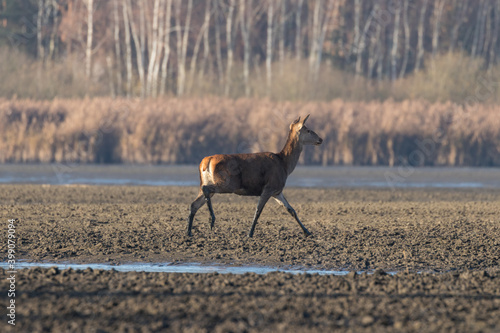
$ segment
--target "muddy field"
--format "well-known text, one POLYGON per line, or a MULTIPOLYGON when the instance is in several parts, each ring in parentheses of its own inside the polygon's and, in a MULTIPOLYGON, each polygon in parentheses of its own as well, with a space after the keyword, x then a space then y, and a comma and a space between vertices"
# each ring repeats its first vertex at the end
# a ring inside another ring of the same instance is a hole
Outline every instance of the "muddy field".
MULTIPOLYGON (((253 239, 247 238, 257 199, 226 195, 214 196, 213 203, 217 219, 215 230, 210 231, 208 208, 202 207, 195 219, 192 239, 185 236, 189 205, 196 195, 197 188, 170 187, 1 185, 0 190, 0 216, 6 231, 8 218, 18 218, 17 233, 18 259, 55 262, 186 262, 261 265, 363 271, 383 270, 400 272, 395 276, 381 274, 339 276, 293 275, 282 273, 237 275, 153 273, 122 273, 111 271, 80 271, 48 269, 23 270, 18 272, 18 323, 24 331, 115 331, 128 328, 146 328, 150 330, 235 331, 255 330, 314 331, 337 328, 349 331, 441 331, 497 331, 500 326, 500 237, 500 190, 454 189, 371 190, 367 189, 285 189, 285 195, 313 236, 305 238, 291 216, 274 202, 269 202, 262 214, 253 239)), ((2 253, 6 253, 6 243, 2 242, 2 253)), ((2 278, 2 291, 8 283, 2 278)))

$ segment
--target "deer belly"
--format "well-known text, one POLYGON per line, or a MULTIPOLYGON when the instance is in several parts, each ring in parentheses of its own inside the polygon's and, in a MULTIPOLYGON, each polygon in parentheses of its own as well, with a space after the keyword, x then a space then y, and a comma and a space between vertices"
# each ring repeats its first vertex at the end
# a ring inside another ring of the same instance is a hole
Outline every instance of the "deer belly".
POLYGON ((245 196, 260 196, 262 193, 262 189, 248 188, 241 188, 234 191, 235 194, 245 196))

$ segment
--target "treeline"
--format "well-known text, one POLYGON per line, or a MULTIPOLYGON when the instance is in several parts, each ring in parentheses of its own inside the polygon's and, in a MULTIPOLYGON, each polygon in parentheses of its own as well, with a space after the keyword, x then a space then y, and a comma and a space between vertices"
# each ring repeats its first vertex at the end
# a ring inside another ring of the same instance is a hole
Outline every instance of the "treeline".
MULTIPOLYGON (((473 59, 481 71, 491 71, 497 63, 499 52, 500 0, 309 0, 8 0, 1 0, 0 5, 0 38, 3 44, 18 48, 38 59, 42 69, 23 66, 25 71, 38 73, 38 86, 32 94, 52 97, 69 85, 76 84, 73 95, 99 95, 155 97, 161 95, 197 95, 212 94, 231 97, 248 97, 265 96, 282 99, 326 99, 334 97, 363 98, 343 91, 339 86, 329 90, 324 88, 338 81, 347 82, 360 92, 368 86, 375 86, 369 97, 382 99, 393 94, 392 82, 401 81, 410 74, 441 70, 433 61, 449 53, 473 59), (44 87, 44 79, 54 86, 52 93, 44 87), (71 65, 63 67, 56 65, 69 60, 71 65), (350 74, 348 79, 334 70, 350 74)), ((5 67, 16 60, 4 55, 2 60, 3 74, 8 71, 5 67)), ((457 72, 468 66, 466 62, 455 62, 457 72)), ((453 96, 429 98, 436 100, 453 99, 453 96)), ((4 96, 15 95, 15 91, 5 91, 4 96)), ((447 82, 451 85, 466 85, 462 82, 447 82)), ((404 97, 415 97, 410 90, 404 97)))
POLYGON ((235 99, 211 97, 186 99, 172 98, 142 99, 132 98, 103 98, 42 101, 0 99, 0 163, 27 162, 58 163, 112 163, 175 164, 198 163, 204 156, 217 153, 239 153, 261 151, 280 151, 285 141, 289 124, 298 116, 312 115, 307 124, 325 139, 319 147, 308 147, 302 155, 300 163, 322 165, 401 165, 500 166, 500 120, 493 106, 477 105, 470 109, 454 103, 431 103, 424 101, 347 102, 340 100, 328 102, 273 102, 267 99, 235 99))

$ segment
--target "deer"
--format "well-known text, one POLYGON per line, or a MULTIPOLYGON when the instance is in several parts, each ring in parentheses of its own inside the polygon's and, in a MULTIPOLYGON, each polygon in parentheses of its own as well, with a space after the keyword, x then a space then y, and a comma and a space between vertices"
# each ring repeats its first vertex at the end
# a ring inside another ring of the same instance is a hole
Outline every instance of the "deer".
POLYGON ((192 227, 194 218, 197 212, 206 202, 211 216, 211 229, 213 230, 215 223, 215 216, 211 201, 214 194, 219 193, 231 193, 244 196, 260 196, 248 237, 253 237, 257 222, 266 203, 272 197, 281 205, 285 207, 290 215, 296 220, 306 237, 311 235, 307 228, 303 225, 294 209, 288 202, 283 193, 287 178, 294 170, 298 162, 301 153, 305 145, 320 145, 324 141, 315 132, 306 127, 305 123, 310 115, 307 115, 303 120, 299 118, 290 124, 287 140, 280 153, 264 152, 240 154, 220 154, 204 157, 199 165, 200 188, 197 196, 190 206, 190 214, 188 220, 187 237, 192 236, 192 227))

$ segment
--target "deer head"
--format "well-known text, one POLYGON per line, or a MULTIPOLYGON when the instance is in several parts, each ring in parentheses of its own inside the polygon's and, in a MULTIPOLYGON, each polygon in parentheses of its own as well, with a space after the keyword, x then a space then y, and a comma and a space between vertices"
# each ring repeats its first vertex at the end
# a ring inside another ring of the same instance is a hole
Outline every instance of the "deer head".
POLYGON ((303 145, 320 145, 323 141, 323 139, 319 137, 316 133, 305 126, 305 122, 306 122, 310 115, 308 115, 301 121, 300 117, 293 122, 290 126, 290 130, 298 137, 299 142, 303 145))

